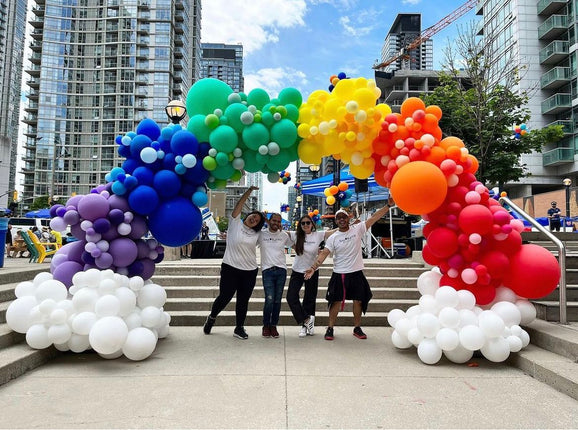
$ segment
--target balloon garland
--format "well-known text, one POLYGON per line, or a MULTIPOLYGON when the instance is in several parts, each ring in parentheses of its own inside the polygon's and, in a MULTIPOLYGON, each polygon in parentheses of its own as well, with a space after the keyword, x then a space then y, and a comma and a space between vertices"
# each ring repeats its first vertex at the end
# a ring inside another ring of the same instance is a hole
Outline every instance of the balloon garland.
POLYGON ((326 202, 329 206, 339 202, 341 207, 349 207, 351 203, 350 203, 349 199, 353 193, 348 189, 349 185, 345 182, 341 182, 337 185, 332 184, 332 185, 324 189, 324 194, 326 197, 326 202))
POLYGON ((285 204, 281 204, 280 208, 280 212, 283 213, 285 213, 290 212, 291 208, 292 207, 288 204, 284 203, 285 204))
POLYGON ((527 125, 523 123, 523 124, 514 127, 512 131, 513 133, 513 137, 519 140, 523 135, 527 134, 528 130, 527 129, 527 125))
POLYGON ((308 216, 312 219, 313 223, 318 227, 322 226, 321 225, 321 217, 320 212, 318 209, 314 209, 308 212, 308 216))

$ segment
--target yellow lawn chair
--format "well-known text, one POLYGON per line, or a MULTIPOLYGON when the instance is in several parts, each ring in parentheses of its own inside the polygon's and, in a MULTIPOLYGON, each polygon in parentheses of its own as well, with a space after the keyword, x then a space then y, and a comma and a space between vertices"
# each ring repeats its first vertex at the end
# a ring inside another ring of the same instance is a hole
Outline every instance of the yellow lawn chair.
POLYGON ((56 252, 57 248, 57 243, 50 243, 40 242, 37 236, 30 230, 26 231, 39 254, 37 263, 42 263, 47 256, 52 256, 56 252), (48 249, 52 247, 54 249, 48 249))
POLYGON ((62 237, 61 233, 54 230, 50 230, 52 231, 50 232, 55 239, 56 244, 56 248, 57 250, 61 248, 62 246, 62 237))

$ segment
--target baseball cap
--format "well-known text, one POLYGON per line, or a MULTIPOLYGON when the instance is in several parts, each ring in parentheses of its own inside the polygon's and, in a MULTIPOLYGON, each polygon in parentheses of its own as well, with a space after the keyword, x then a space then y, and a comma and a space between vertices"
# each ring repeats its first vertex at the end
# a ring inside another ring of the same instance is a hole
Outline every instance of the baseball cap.
POLYGON ((557 205, 557 202, 556 201, 552 201, 551 204, 552 205, 557 205))
POLYGON ((339 214, 344 214, 348 217, 349 217, 349 213, 345 210, 343 209, 339 209, 335 214, 335 218, 337 218, 339 214))

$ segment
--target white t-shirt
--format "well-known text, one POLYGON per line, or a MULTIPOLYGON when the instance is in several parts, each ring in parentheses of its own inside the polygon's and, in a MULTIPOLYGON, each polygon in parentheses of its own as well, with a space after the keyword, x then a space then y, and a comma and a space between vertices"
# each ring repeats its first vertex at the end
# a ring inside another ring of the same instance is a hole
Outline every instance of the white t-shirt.
POLYGON ((350 226, 348 231, 345 232, 337 231, 328 238, 326 242, 326 247, 333 255, 334 268, 333 271, 340 274, 352 273, 363 269, 364 267, 361 246, 363 236, 366 231, 366 225, 364 221, 350 226))
POLYGON ((292 242, 287 232, 280 230, 276 232, 272 232, 268 229, 261 231, 259 241, 261 260, 261 269, 265 270, 272 267, 286 268, 285 246, 291 246, 292 242))
MULTIPOLYGON (((323 242, 326 233, 322 231, 315 231, 305 235, 304 247, 302 255, 296 255, 292 268, 294 272, 305 273, 313 264, 318 254, 320 242, 323 242)), ((294 243, 297 241, 297 232, 289 232, 294 243)))
POLYGON ((230 217, 228 226, 225 252, 223 258, 224 263, 241 270, 252 270, 257 269, 256 248, 260 233, 255 231, 244 224, 239 216, 235 218, 230 217))

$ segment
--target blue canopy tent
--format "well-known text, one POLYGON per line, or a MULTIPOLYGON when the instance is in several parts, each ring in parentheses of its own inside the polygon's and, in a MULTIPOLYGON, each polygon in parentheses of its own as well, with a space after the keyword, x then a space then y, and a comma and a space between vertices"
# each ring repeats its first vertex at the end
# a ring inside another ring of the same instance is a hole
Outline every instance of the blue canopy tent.
POLYGON ((42 218, 46 219, 51 218, 50 213, 50 209, 48 208, 44 208, 46 209, 41 209, 27 212, 25 215, 26 218, 42 218))
MULTIPOLYGON (((363 193, 356 194, 355 191, 349 200, 353 202, 362 201, 374 201, 387 200, 390 196, 388 188, 383 187, 376 183, 373 175, 368 178, 368 191, 363 193)), ((322 177, 301 183, 302 188, 301 190, 302 194, 312 195, 318 197, 325 197, 324 193, 324 189, 331 186, 333 183, 333 174, 322 176, 322 177)), ((340 181, 347 183, 352 191, 354 191, 355 183, 355 178, 350 174, 348 166, 340 171, 340 181)))

